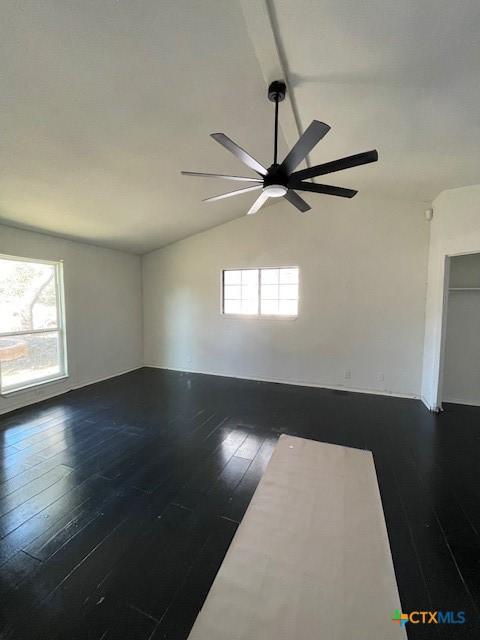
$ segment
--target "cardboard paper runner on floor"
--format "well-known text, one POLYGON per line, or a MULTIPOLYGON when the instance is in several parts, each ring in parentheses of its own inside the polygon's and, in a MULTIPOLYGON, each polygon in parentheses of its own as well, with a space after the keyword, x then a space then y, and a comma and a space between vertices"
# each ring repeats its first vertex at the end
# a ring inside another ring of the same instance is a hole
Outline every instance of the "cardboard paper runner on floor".
POLYGON ((316 442, 289 436, 281 436, 265 473, 238 529, 188 640, 406 640, 405 628, 391 620, 395 610, 401 609, 372 454, 367 451, 316 442))

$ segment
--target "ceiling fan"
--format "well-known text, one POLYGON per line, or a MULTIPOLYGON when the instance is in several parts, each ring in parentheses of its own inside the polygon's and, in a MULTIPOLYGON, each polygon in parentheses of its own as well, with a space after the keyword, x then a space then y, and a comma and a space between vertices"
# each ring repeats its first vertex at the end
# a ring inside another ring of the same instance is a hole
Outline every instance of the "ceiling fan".
POLYGON ((274 157, 272 165, 267 169, 244 150, 223 133, 212 133, 210 136, 261 177, 257 178, 228 175, 182 171, 182 175, 222 179, 254 183, 254 185, 208 198, 203 201, 211 202, 261 189, 263 190, 246 214, 255 214, 269 198, 284 197, 302 213, 311 209, 307 202, 296 193, 296 191, 305 191, 349 198, 355 196, 358 191, 341 187, 303 181, 304 180, 360 165, 378 161, 378 154, 376 150, 360 153, 297 171, 295 169, 330 129, 328 125, 314 119, 287 155, 281 164, 277 163, 278 131, 278 105, 286 97, 286 84, 282 81, 275 81, 270 84, 267 98, 275 104, 274 157))

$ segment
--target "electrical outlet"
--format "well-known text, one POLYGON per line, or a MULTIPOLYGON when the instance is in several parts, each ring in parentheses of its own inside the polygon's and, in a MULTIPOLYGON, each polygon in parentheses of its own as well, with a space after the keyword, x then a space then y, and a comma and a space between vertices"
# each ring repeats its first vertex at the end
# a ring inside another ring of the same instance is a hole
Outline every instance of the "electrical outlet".
POLYGON ((345 372, 345 376, 344 374, 345 379, 351 379, 351 370, 349 369, 348 368, 345 372))

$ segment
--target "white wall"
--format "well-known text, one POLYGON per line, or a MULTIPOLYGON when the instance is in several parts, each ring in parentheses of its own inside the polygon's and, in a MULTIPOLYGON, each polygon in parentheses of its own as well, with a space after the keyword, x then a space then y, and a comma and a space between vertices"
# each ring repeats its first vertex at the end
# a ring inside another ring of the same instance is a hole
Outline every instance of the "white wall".
POLYGON ((43 385, 31 390, 16 393, 0 398, 0 413, 13 409, 97 380, 107 378, 142 365, 142 299, 141 260, 139 256, 70 241, 42 234, 20 230, 0 225, 0 253, 25 257, 52 260, 64 260, 64 272, 69 378, 64 381, 43 385))
POLYGON ((442 400, 448 402, 458 402, 466 404, 480 405, 480 253, 454 257, 450 258, 450 289, 447 309, 442 400))
POLYGON ((143 260, 144 312, 144 358, 147 365, 244 377, 410 395, 420 395, 423 342, 426 272, 428 248, 428 225, 423 216, 425 205, 368 198, 359 194, 353 201, 321 197, 310 214, 301 216, 287 202, 268 207, 255 216, 244 217, 148 254, 143 260), (300 314, 297 320, 279 319, 228 319, 220 315, 220 276, 223 268, 298 265, 300 269, 300 314))
POLYGON ((447 256, 469 253, 480 251, 480 185, 443 191, 433 203, 434 215, 430 229, 430 240, 425 331, 422 395, 425 403, 432 409, 438 408, 441 403, 441 374, 442 366, 441 359, 443 330, 445 265, 447 256))

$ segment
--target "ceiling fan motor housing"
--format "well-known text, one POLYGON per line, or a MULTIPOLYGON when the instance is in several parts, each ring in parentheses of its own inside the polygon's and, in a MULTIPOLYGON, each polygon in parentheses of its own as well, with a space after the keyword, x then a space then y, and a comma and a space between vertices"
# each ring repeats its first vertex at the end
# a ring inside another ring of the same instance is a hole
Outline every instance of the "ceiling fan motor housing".
POLYGON ((281 164, 275 163, 268 168, 267 175, 264 176, 264 187, 272 185, 280 185, 287 186, 288 182, 288 177, 286 173, 281 169, 281 164))
POLYGON ((285 195, 288 190, 288 177, 282 170, 280 164, 274 163, 269 168, 263 182, 264 191, 269 194, 269 197, 280 197, 285 195))

